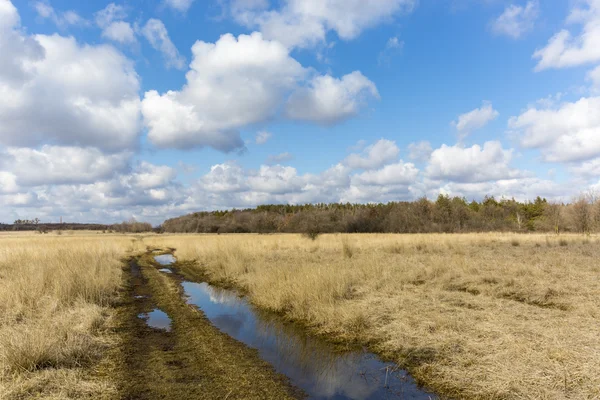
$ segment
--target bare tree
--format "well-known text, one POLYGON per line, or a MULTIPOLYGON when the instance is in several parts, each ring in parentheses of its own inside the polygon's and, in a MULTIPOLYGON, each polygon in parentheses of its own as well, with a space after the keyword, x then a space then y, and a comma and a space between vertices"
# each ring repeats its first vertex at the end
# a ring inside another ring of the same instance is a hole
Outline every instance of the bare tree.
POLYGON ((581 195, 576 199, 575 199, 571 207, 572 216, 575 229, 580 232, 585 233, 589 233, 590 231, 592 220, 592 209, 588 195, 581 195))
POLYGON ((561 211, 562 205, 555 203, 547 203, 545 210, 545 214, 547 219, 550 223, 555 233, 559 234, 560 230, 561 218, 561 211))

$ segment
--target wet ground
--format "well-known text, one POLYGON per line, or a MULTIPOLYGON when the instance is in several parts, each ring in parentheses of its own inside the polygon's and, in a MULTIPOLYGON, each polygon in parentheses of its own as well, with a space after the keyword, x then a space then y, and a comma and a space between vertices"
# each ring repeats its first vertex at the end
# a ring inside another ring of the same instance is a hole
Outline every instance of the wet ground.
POLYGON ((117 357, 121 359, 120 376, 122 399, 278 399, 297 398, 350 400, 395 399, 432 399, 437 397, 419 388, 405 371, 398 369, 393 364, 381 362, 375 355, 363 350, 340 352, 326 341, 310 336, 301 327, 281 321, 279 317, 256 309, 234 291, 211 286, 207 283, 186 281, 173 255, 153 251, 130 261, 126 271, 127 287, 124 304, 120 308, 120 330, 124 339, 117 357))
POLYGON ((242 399, 296 399, 305 397, 303 393, 289 384, 289 380, 260 358, 259 353, 216 329, 200 311, 186 303, 181 286, 173 274, 162 273, 150 253, 131 260, 124 271, 126 291, 122 294, 122 303, 117 306, 117 333, 121 339, 119 346, 111 350, 110 358, 116 361, 114 369, 105 371, 116 381, 122 399, 242 399))
POLYGON ((213 287, 206 283, 182 282, 189 303, 199 307, 213 324, 223 332, 251 347, 259 350, 261 358, 273 365, 276 370, 290 378, 291 383, 303 389, 311 399, 367 400, 374 399, 429 399, 433 396, 419 388, 405 371, 399 369, 393 364, 381 362, 374 354, 364 351, 354 351, 342 353, 334 349, 332 345, 315 337, 308 336, 301 328, 281 321, 276 317, 258 311, 245 300, 232 291, 213 287))
MULTIPOLYGON (((377 356, 364 350, 347 351, 342 353, 328 342, 309 335, 301 328, 293 324, 283 322, 279 317, 256 309, 234 291, 212 286, 205 282, 198 283, 182 280, 181 285, 188 304, 198 307, 216 328, 250 347, 258 350, 261 358, 274 367, 276 371, 287 376, 292 384, 300 388, 312 399, 362 400, 379 399, 431 399, 436 397, 417 386, 408 374, 393 364, 380 361, 377 356)), ((176 268, 176 259, 167 255, 154 256, 157 262, 163 266, 176 268)))

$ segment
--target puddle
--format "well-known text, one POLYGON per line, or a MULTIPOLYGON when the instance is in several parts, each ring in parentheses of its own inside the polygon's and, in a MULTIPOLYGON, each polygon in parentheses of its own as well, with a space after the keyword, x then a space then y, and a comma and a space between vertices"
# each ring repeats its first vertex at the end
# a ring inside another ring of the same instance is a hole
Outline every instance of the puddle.
POLYGON ((146 320, 147 325, 153 328, 164 330, 170 333, 171 329, 171 321, 167 314, 162 311, 158 309, 151 311, 153 312, 139 314, 138 317, 146 320))
POLYGON ((383 363, 373 354, 359 351, 342 354, 334 352, 331 345, 320 339, 308 336, 299 328, 256 310, 246 301, 231 291, 215 288, 205 283, 184 282, 183 287, 188 298, 188 303, 198 306, 216 327, 234 338, 259 351, 261 358, 270 363, 279 372, 289 377, 292 384, 302 389, 308 394, 310 399, 362 400, 383 399, 438 399, 435 395, 426 392, 418 387, 406 372, 395 368, 393 364, 383 363))
POLYGON ((167 268, 161 268, 163 269, 159 269, 159 271, 165 273, 172 274, 172 270, 167 268))
POLYGON ((176 258, 171 254, 164 254, 162 255, 154 256, 155 261, 159 263, 161 265, 165 266, 173 264, 176 262, 176 258))

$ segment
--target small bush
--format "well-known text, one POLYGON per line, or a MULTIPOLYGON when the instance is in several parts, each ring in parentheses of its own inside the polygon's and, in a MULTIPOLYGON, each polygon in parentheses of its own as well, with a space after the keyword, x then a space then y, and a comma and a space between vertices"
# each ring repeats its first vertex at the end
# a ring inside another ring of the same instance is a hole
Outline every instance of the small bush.
POLYGON ((559 241, 559 245, 565 247, 563 246, 568 246, 568 241, 564 239, 560 239, 559 241))
POLYGON ((304 233, 303 232, 303 236, 308 238, 314 241, 317 239, 320 234, 321 233, 316 230, 310 230, 304 233))
POLYGON ((511 241, 511 245, 514 247, 516 247, 520 246, 520 242, 516 239, 512 239, 511 241))
POLYGON ((354 254, 354 250, 353 249, 349 243, 348 240, 344 239, 342 241, 342 246, 343 254, 345 258, 352 258, 354 254))

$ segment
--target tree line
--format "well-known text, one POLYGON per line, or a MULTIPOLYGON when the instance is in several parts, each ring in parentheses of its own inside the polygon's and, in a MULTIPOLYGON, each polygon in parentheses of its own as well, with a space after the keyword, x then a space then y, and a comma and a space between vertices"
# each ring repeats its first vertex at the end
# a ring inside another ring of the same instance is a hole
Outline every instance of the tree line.
POLYGON ((139 222, 133 219, 117 224, 100 224, 78 223, 43 223, 37 218, 30 220, 17 220, 12 224, 4 224, 0 223, 0 231, 37 231, 41 233, 45 233, 53 231, 76 230, 85 230, 111 232, 126 233, 140 233, 153 231, 152 224, 145 222, 139 222))
POLYGON ((351 233, 446 233, 499 231, 530 232, 584 232, 600 231, 600 197, 587 193, 567 204, 550 202, 539 196, 532 202, 520 202, 513 199, 496 199, 492 196, 487 196, 481 201, 468 202, 465 198, 440 195, 434 202, 424 198, 411 202, 392 202, 385 204, 354 204, 346 203, 291 205, 264 205, 251 209, 203 212, 198 212, 165 221, 160 230, 165 232, 180 233, 300 233, 311 235, 340 232, 351 233))

